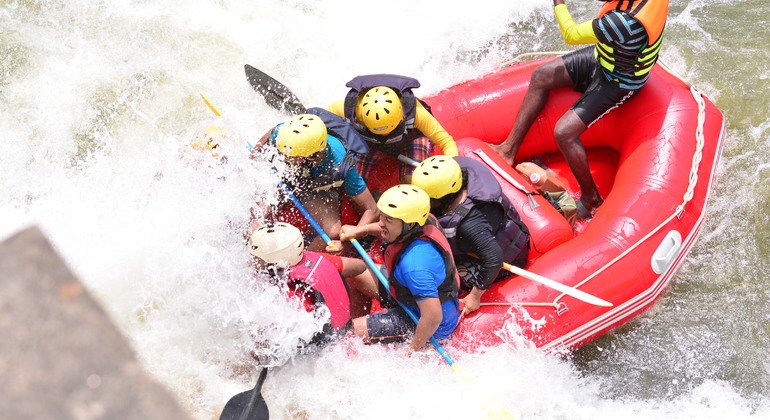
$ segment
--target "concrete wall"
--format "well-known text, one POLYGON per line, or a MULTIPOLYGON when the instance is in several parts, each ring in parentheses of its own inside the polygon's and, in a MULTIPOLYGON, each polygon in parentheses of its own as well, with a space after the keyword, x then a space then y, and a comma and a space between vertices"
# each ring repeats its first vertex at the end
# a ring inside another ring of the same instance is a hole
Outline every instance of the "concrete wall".
POLYGON ((16 419, 189 419, 171 394, 143 371, 127 341, 99 305, 56 253, 39 229, 33 227, 20 232, 0 244, 0 418, 16 419))

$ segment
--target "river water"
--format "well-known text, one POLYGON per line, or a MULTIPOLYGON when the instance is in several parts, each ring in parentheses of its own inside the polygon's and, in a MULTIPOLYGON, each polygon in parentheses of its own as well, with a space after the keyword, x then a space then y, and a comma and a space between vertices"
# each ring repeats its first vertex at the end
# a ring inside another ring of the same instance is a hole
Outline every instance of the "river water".
MULTIPOLYGON (((481 418, 505 408, 518 419, 713 418, 767 418, 770 414, 770 262, 770 115, 767 102, 770 92, 769 3, 763 0, 672 0, 662 58, 675 72, 696 85, 727 115, 728 135, 705 227, 668 292, 648 313, 566 357, 546 355, 523 344, 468 354, 449 348, 469 376, 460 381, 430 348, 408 359, 395 349, 343 341, 318 354, 296 355, 296 345, 318 327, 311 317, 283 299, 278 289, 252 280, 243 238, 255 193, 274 197, 275 181, 268 170, 247 159, 243 142, 253 141, 286 116, 268 107, 244 80, 243 63, 250 63, 290 86, 306 104, 324 106, 346 94, 345 81, 364 73, 400 73, 419 78, 421 97, 487 72, 521 52, 565 50, 548 0, 453 2, 394 0, 384 3, 339 1, 117 0, 22 1, 0 0, 0 130, 4 137, 0 163, 0 240, 31 224, 38 224, 130 341, 147 370, 170 390, 195 419, 215 419, 230 396, 252 387, 259 369, 248 353, 253 348, 264 363, 274 366, 263 389, 273 418, 481 418), (188 147, 196 131, 211 125, 224 126, 232 140, 221 145, 228 162, 220 164, 188 147), (199 98, 204 92, 223 114, 216 118, 199 98)), ((590 18, 599 6, 594 2, 571 2, 572 14, 580 21, 590 18)))

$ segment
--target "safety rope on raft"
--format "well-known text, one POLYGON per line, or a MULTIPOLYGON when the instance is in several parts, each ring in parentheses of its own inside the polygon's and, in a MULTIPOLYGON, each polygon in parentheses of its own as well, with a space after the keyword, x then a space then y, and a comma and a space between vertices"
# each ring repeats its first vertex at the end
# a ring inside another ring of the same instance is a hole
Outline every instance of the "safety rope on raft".
POLYGON ((502 68, 507 67, 513 64, 519 63, 525 59, 531 59, 537 57, 560 56, 572 52, 567 50, 568 51, 555 51, 535 52, 523 53, 518 55, 512 59, 502 63, 497 67, 502 68))

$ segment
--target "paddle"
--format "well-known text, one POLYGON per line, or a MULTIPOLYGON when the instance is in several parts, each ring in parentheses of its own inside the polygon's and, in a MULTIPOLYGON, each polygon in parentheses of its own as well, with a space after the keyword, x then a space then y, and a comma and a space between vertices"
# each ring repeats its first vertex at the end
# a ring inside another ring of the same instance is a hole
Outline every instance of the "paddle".
POLYGON ((254 388, 236 395, 229 400, 225 406, 219 418, 221 420, 269 420, 269 411, 266 403, 261 394, 261 389, 268 372, 268 368, 263 368, 261 372, 254 388))
POLYGON ((254 89, 265 97, 267 104, 276 109, 291 114, 301 114, 305 112, 306 108, 290 89, 270 76, 246 63, 244 67, 248 81, 254 89))
POLYGON ((526 278, 545 285, 567 295, 590 304, 606 307, 612 307, 614 304, 575 288, 526 270, 520 268, 507 263, 502 264, 503 269, 526 278))

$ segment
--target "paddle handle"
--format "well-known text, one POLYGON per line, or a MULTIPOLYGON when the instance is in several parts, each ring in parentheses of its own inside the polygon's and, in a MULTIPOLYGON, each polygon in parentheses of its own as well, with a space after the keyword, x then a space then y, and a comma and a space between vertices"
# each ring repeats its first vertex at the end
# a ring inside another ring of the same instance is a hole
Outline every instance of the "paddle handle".
POLYGON ((611 307, 614 305, 607 301, 575 288, 526 270, 520 268, 507 263, 503 263, 503 267, 504 269, 513 273, 545 285, 565 294, 590 304, 605 307, 611 307))

